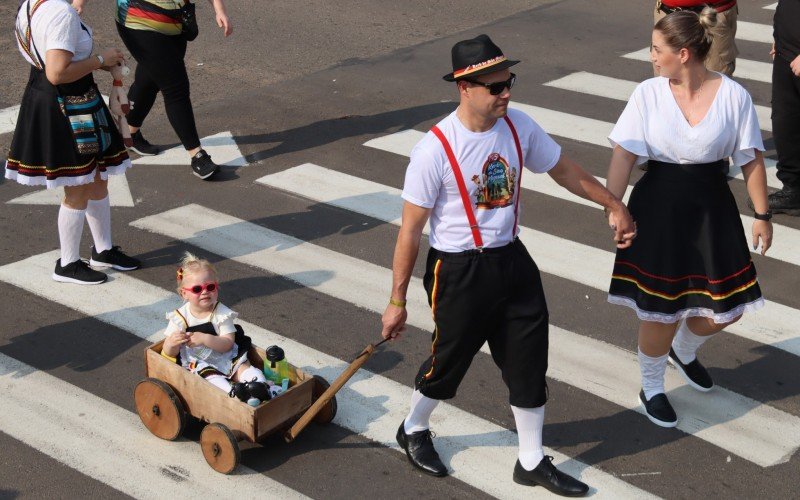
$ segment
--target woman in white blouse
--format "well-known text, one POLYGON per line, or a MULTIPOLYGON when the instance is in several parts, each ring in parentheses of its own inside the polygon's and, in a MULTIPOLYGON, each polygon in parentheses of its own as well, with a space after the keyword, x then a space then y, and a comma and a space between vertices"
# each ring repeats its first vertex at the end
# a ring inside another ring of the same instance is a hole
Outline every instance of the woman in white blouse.
POLYGON ((689 11, 674 12, 656 23, 652 36, 651 58, 660 75, 638 85, 609 138, 614 148, 608 174, 608 189, 619 198, 625 193, 633 166, 648 161, 648 169, 631 193, 629 209, 638 226, 638 238, 630 248, 618 250, 610 287, 609 302, 633 308, 641 321, 638 340, 642 387, 639 398, 650 420, 663 427, 677 426, 677 417, 664 392, 664 375, 668 358, 677 368, 689 385, 700 391, 709 391, 714 383, 696 357, 697 350, 707 339, 738 320, 743 313, 763 307, 763 300, 736 204, 723 169, 728 158, 742 170, 756 213, 752 231, 752 245, 764 254, 772 243, 772 228, 768 209, 762 139, 751 97, 739 84, 721 74, 707 70, 703 64, 713 39, 710 30, 716 22, 716 10, 707 7, 700 15, 689 11))

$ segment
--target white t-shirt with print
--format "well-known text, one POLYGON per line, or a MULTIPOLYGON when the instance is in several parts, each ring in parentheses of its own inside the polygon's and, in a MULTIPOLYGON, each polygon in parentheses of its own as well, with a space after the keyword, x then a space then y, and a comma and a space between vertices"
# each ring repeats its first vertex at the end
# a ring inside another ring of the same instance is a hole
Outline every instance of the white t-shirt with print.
POLYGON ((683 115, 671 91, 668 78, 662 77, 651 78, 639 84, 634 91, 609 137, 612 146, 617 145, 638 156, 636 163, 640 164, 650 159, 671 163, 688 164, 708 163, 731 157, 735 166, 741 166, 755 159, 755 149, 765 151, 757 116, 751 97, 743 87, 721 73, 722 80, 717 93, 705 117, 692 128, 683 115))
MULTIPOLYGON (((491 129, 485 132, 472 132, 463 125, 454 111, 437 125, 449 142, 461 170, 485 248, 500 247, 514 240, 514 202, 518 195, 520 174, 518 153, 510 128, 504 119, 499 119, 491 129)), ((444 252, 458 252, 475 248, 475 243, 455 177, 442 143, 430 130, 412 151, 402 194, 404 200, 418 206, 431 209, 429 242, 432 247, 444 252)), ((561 156, 561 147, 533 120, 520 110, 508 109, 508 115, 519 136, 525 168, 536 173, 544 173, 555 166, 561 156)))
MULTIPOLYGON (((93 48, 92 30, 87 26, 84 30, 78 14, 67 0, 47 0, 33 13, 31 31, 33 43, 29 49, 35 58, 34 44, 41 58, 46 59, 46 51, 58 49, 73 53, 73 61, 81 61, 91 56, 93 48)), ((28 25, 28 1, 32 10, 37 0, 25 0, 22 5, 17 15, 16 26, 20 33, 24 33, 28 25)), ((18 50, 29 63, 34 63, 19 44, 18 40, 18 50)))

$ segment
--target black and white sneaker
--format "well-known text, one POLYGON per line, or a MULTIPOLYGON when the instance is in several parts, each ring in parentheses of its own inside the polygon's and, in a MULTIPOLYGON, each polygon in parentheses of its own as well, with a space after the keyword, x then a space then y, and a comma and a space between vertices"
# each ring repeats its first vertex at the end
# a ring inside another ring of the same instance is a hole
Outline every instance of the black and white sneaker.
POLYGON ((669 428, 677 426, 677 416, 675 412, 664 393, 655 394, 650 400, 646 399, 644 392, 640 389, 639 397, 639 401, 644 409, 649 420, 659 426, 669 428))
POLYGON ((137 130, 137 132, 131 135, 132 143, 131 150, 142 156, 151 156, 159 154, 161 152, 161 148, 150 143, 142 136, 141 130, 137 130))
POLYGON ((201 149, 191 160, 191 167, 195 175, 204 180, 209 178, 219 171, 219 166, 213 162, 211 158, 205 150, 201 149))
POLYGON ((60 282, 90 285, 101 284, 107 280, 107 275, 101 272, 91 269, 87 263, 80 259, 65 266, 61 267, 61 259, 57 259, 55 270, 52 276, 53 280, 60 282))
POLYGON ((141 265, 140 261, 123 253, 120 246, 114 246, 110 249, 97 253, 93 245, 92 248, 92 256, 89 264, 94 267, 105 268, 111 268, 122 271, 128 271, 138 269, 141 265))
POLYGON ((707 371, 696 358, 692 362, 685 364, 680 360, 672 348, 670 348, 668 361, 675 366, 688 385, 701 392, 709 392, 714 386, 713 381, 707 371))

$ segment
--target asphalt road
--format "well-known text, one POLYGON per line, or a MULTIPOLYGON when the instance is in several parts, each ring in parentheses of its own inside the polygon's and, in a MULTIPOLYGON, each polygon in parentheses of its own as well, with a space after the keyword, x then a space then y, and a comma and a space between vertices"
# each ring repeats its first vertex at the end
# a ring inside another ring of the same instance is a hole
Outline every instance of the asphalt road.
MULTIPOLYGON (((611 150, 590 138, 592 128, 616 121, 625 101, 602 96, 605 83, 588 93, 545 84, 581 72, 637 83, 652 74, 647 63, 622 56, 649 46, 651 6, 609 0, 540 2, 400 1, 335 2, 230 2, 235 35, 223 40, 205 2, 199 5, 202 36, 191 45, 186 59, 201 138, 229 131, 245 166, 226 167, 214 182, 201 182, 180 161, 135 165, 126 176, 132 206, 113 207, 114 242, 144 261, 144 268, 92 289, 95 300, 80 300, 85 292, 50 282, 45 272, 23 261, 57 249, 56 205, 8 203, 34 191, 7 181, 0 182, 0 279, 4 280, 0 312, 6 325, 0 336, 0 407, 0 498, 149 496, 142 480, 132 487, 123 479, 144 477, 176 489, 207 482, 209 491, 270 491, 270 479, 311 498, 449 498, 519 497, 510 484, 514 457, 514 423, 497 370, 488 355, 478 354, 457 397, 434 420, 453 476, 439 480, 416 473, 392 444, 415 372, 430 349, 426 317, 364 366, 370 376, 340 394, 340 416, 329 426, 312 426, 292 445, 274 437, 259 446, 243 445, 242 472, 226 478, 206 467, 197 444, 201 426, 193 423, 177 444, 141 434, 131 391, 143 376, 142 352, 176 298, 171 294, 175 264, 187 249, 216 263, 223 283, 221 299, 247 322, 287 338, 287 356, 329 376, 337 371, 324 360, 348 360, 378 335, 380 315, 372 305, 372 289, 388 294, 371 280, 389 273, 397 230, 374 211, 391 205, 391 190, 401 188, 407 160, 401 142, 380 143, 393 133, 425 130, 455 108, 456 92, 440 78, 450 70, 450 47, 459 40, 486 32, 513 58, 522 59, 512 100, 532 107, 536 121, 567 125, 553 135, 567 154, 597 176, 605 176, 611 150), (184 237, 161 228, 163 213, 179 209, 192 236, 184 237), (296 167, 311 163, 323 168, 307 186, 296 167), (311 249, 317 260, 285 257, 294 249, 311 249), (256 180, 289 171, 288 184, 256 180), (220 229, 240 240, 219 247, 220 229), (266 244, 266 229, 281 235, 281 243, 266 244), (361 266, 360 273, 342 274, 349 261, 361 266), (368 195, 347 194, 363 188, 381 191, 368 195)), ((800 488, 800 378, 800 339, 796 338, 798 263, 791 246, 800 221, 783 215, 775 219, 786 239, 776 238, 772 257, 753 256, 769 306, 741 329, 719 335, 705 345, 701 358, 720 387, 706 401, 678 386, 671 394, 699 404, 675 406, 686 425, 678 429, 657 428, 633 409, 637 381, 626 371, 635 357, 636 320, 629 311, 606 304, 603 257, 614 250, 599 211, 559 196, 524 190, 521 224, 538 232, 529 248, 542 269, 552 326, 545 447, 584 465, 598 496, 792 498, 800 488), (701 411, 705 404, 721 411, 712 415, 701 411)), ((0 110, 18 103, 28 73, 10 34, 0 40, 0 110)), ((101 46, 117 45, 110 2, 95 2, 85 15, 101 46)), ((142 129, 153 143, 176 145, 177 139, 158 105, 142 129)), ((740 21, 769 26, 772 13, 763 2, 740 2, 740 21)), ((740 39, 740 60, 769 63, 767 43, 740 39)), ((770 107, 768 82, 739 77, 758 105, 770 107)), ((743 215, 749 214, 743 181, 729 182, 743 215)), ((0 18, 11 19, 16 1, 0 4, 0 18)), ((0 151, 7 151, 12 133, 0 134, 0 151)), ((107 74, 97 75, 102 88, 108 88, 107 74)), ((92 245, 86 230, 82 250, 92 245)))

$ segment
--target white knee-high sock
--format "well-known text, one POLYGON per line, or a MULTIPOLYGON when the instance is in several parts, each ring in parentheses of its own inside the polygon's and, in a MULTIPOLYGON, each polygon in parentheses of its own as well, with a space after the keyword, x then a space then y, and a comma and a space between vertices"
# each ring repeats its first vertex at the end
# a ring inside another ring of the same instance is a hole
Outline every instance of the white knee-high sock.
POLYGON ((698 336, 691 331, 687 323, 687 320, 683 320, 679 325, 675 336, 672 343, 672 347, 675 353, 681 362, 685 364, 693 362, 696 358, 696 351, 713 335, 703 336, 698 336))
POLYGON ((650 400, 654 395, 665 392, 664 385, 664 376, 666 369, 668 354, 657 357, 652 357, 645 355, 639 348, 638 356, 642 380, 642 386, 646 399, 650 400))
POLYGON ((240 382, 249 382, 251 381, 266 382, 266 378, 263 372, 255 367, 254 366, 250 366, 241 373, 239 378, 240 382))
POLYGON ((64 266, 80 259, 80 244, 86 212, 85 210, 78 210, 70 208, 62 204, 60 207, 58 218, 58 227, 61 257, 61 265, 64 266))
POLYGON ((213 375, 206 378, 210 383, 228 393, 231 391, 232 387, 231 383, 224 377, 220 375, 213 375))
POLYGON ((544 405, 536 408, 521 408, 511 405, 514 416, 517 429, 519 444, 519 460, 524 469, 529 470, 533 470, 541 461, 544 457, 542 445, 542 434, 544 418, 544 405))
POLYGON ((101 200, 89 200, 87 206, 86 217, 94 242, 95 251, 99 253, 112 248, 111 223, 110 201, 108 195, 101 200))
POLYGON ((416 390, 412 394, 410 411, 404 422, 404 429, 407 434, 423 431, 428 429, 430 416, 440 401, 426 397, 420 391, 416 390))

